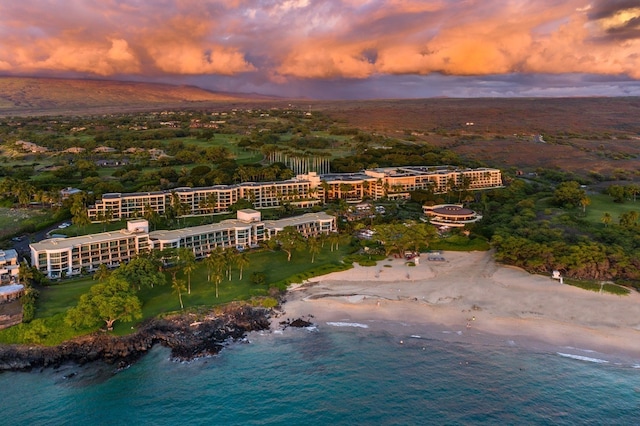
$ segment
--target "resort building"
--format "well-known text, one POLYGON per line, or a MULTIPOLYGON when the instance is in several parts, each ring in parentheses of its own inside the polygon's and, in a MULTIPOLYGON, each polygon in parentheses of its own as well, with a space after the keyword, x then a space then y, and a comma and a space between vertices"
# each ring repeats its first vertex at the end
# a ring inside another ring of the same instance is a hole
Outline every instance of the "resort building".
POLYGON ((429 218, 429 223, 440 226, 457 227, 462 227, 468 224, 476 222, 483 217, 470 209, 465 208, 461 205, 445 204, 440 205, 428 206, 423 206, 423 212, 425 216, 429 218))
POLYGON ((467 169, 459 169, 448 166, 406 166, 404 167, 394 167, 380 168, 363 171, 366 175, 376 178, 375 193, 370 194, 371 198, 376 199, 386 196, 390 198, 396 198, 405 199, 410 197, 410 192, 417 190, 430 190, 436 193, 445 193, 449 191, 458 189, 467 190, 477 190, 495 188, 503 186, 500 170, 487 168, 467 169))
POLYGON ((6 250, 0 250, 0 284, 6 284, 16 282, 18 278, 19 272, 19 268, 18 255, 16 250, 12 249, 8 249, 6 250))
POLYGON ((191 249, 197 258, 202 258, 218 247, 243 249, 253 247, 275 235, 287 226, 292 226, 306 237, 327 234, 336 230, 336 218, 325 213, 312 213, 286 219, 271 221, 261 221, 261 212, 251 209, 237 211, 237 218, 223 221, 219 223, 173 230, 161 230, 149 232, 148 222, 143 219, 127 221, 127 228, 116 232, 108 232, 77 237, 48 239, 30 245, 32 266, 36 267, 50 278, 57 278, 81 274, 83 270, 88 272, 96 270, 101 263, 112 268, 127 262, 142 251, 185 247, 191 249))
POLYGON ((127 223, 127 228, 114 232, 108 232, 68 238, 51 238, 30 244, 32 266, 44 273, 50 278, 56 278, 77 275, 84 271, 92 271, 97 269, 101 263, 109 267, 117 267, 120 263, 127 262, 141 251, 149 250, 151 246, 149 241, 148 222, 144 220, 134 220, 127 223))
POLYGON ((219 223, 173 230, 164 230, 154 231, 149 234, 154 250, 162 250, 170 248, 190 248, 198 259, 206 256, 217 247, 227 248, 232 247, 243 249, 256 246, 261 242, 268 238, 265 228, 265 224, 261 221, 261 213, 251 209, 244 209, 237 212, 237 219, 224 220, 219 223))
POLYGON ((300 208, 305 208, 321 203, 312 189, 312 184, 319 185, 320 178, 316 175, 304 180, 297 178, 283 181, 255 183, 251 182, 232 185, 219 185, 208 187, 184 187, 168 190, 139 193, 111 193, 105 194, 94 205, 89 207, 87 211, 89 219, 93 222, 98 222, 106 220, 118 220, 142 217, 150 210, 162 216, 172 209, 175 215, 181 217, 186 216, 209 215, 219 213, 227 213, 231 210, 231 206, 242 199, 248 200, 258 209, 275 207, 288 203, 292 204, 300 208))
POLYGON ((382 198, 395 199, 408 199, 412 190, 429 190, 435 193, 445 193, 452 190, 476 190, 502 187, 501 170, 488 168, 460 169, 449 166, 404 166, 371 169, 356 173, 338 173, 318 175, 314 172, 299 175, 292 179, 272 182, 246 182, 238 184, 191 188, 183 187, 170 190, 140 193, 107 193, 87 210, 90 221, 95 222, 143 217, 151 211, 164 216, 171 210, 178 217, 228 213, 232 205, 242 199, 250 201, 256 209, 270 208, 290 204, 303 209, 329 200, 342 200, 356 204, 366 199, 377 200, 382 198))
POLYGON ((269 221, 265 221, 265 228, 268 234, 268 238, 272 238, 286 227, 290 226, 296 229, 296 231, 306 237, 310 237, 323 234, 327 235, 336 230, 336 218, 323 212, 318 213, 309 213, 299 216, 284 219, 269 221))

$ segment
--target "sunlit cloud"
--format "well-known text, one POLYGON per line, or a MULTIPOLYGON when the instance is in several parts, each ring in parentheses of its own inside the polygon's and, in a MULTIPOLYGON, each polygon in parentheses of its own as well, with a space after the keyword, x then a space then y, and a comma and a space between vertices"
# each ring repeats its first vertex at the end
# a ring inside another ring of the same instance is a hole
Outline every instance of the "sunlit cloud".
POLYGON ((640 6, 636 0, 382 0, 147 0, 75 0, 64 9, 58 2, 43 0, 21 0, 0 2, 0 69, 3 73, 22 74, 70 73, 91 76, 144 79, 201 77, 219 81, 224 77, 235 77, 237 86, 323 80, 334 82, 344 79, 351 82, 389 76, 456 76, 596 74, 640 79, 640 6))

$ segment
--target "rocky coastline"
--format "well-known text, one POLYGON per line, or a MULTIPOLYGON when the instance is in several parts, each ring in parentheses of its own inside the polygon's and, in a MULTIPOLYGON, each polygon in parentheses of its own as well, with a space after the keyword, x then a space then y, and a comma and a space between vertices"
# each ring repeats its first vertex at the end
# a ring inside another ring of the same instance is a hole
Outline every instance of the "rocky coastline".
POLYGON ((196 358, 217 354, 224 346, 226 342, 242 339, 249 332, 269 329, 272 310, 241 304, 233 304, 226 307, 220 312, 211 312, 204 314, 186 314, 148 320, 135 333, 125 336, 113 336, 102 331, 68 341, 54 347, 27 345, 0 345, 0 371, 28 371, 39 368, 56 368, 70 362, 82 365, 97 361, 105 362, 119 368, 124 368, 138 360, 156 344, 170 348, 172 357, 177 360, 192 360, 196 358))

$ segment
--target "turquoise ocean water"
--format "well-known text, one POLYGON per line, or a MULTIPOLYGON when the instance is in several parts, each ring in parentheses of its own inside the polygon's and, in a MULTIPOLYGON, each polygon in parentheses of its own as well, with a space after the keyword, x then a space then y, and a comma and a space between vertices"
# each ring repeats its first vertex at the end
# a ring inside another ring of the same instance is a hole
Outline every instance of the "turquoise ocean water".
POLYGON ((158 347, 136 364, 114 375, 108 366, 69 366, 37 372, 0 374, 0 424, 13 425, 257 425, 268 424, 291 425, 340 425, 361 424, 388 425, 458 424, 629 425, 640 424, 640 369, 635 360, 612 360, 585 349, 521 347, 516 341, 473 343, 461 339, 434 338, 432 333, 419 334, 419 329, 364 327, 353 324, 325 324, 314 330, 287 329, 282 333, 251 334, 248 343, 233 344, 216 357, 181 363, 168 360, 168 350, 158 347))

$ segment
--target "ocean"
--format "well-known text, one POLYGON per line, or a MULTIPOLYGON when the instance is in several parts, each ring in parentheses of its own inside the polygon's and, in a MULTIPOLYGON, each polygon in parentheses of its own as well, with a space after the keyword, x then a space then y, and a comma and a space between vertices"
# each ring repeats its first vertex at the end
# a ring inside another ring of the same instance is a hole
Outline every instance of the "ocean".
POLYGON ((555 348, 532 345, 523 346, 516 340, 465 338, 467 331, 423 329, 419 326, 406 327, 401 324, 336 323, 320 323, 316 328, 250 334, 246 342, 229 344, 218 356, 182 363, 170 360, 168 349, 156 347, 136 364, 114 374, 113 367, 100 364, 80 367, 71 365, 36 372, 0 374, 1 425, 353 425, 507 425, 537 424, 544 425, 640 425, 640 365, 633 359, 607 357, 584 348, 555 348))

